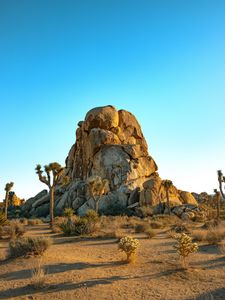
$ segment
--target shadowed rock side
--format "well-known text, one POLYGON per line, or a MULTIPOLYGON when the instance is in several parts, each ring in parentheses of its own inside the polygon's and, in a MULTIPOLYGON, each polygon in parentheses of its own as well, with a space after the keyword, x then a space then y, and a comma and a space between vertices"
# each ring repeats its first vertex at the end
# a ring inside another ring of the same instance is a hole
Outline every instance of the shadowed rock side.
MULTIPOLYGON (((95 204, 93 199, 90 195, 87 187, 87 179, 92 176, 99 176, 103 179, 107 179, 109 183, 109 188, 101 198, 99 202, 99 208, 102 213, 108 213, 116 207, 125 208, 130 206, 145 205, 157 206, 159 199, 164 203, 166 200, 166 192, 162 185, 162 181, 157 172, 157 166, 154 160, 148 153, 148 147, 140 126, 134 115, 127 111, 123 110, 117 111, 114 107, 109 105, 109 106, 95 108, 89 111, 86 116, 84 121, 79 121, 76 133, 76 140, 74 145, 72 146, 66 159, 65 174, 70 177, 71 183, 66 187, 56 189, 56 198, 55 209, 59 211, 66 207, 73 207, 76 212, 82 215, 89 209, 95 209, 95 204)), ((170 201, 175 205, 180 205, 183 203, 198 205, 195 199, 190 193, 179 191, 173 186, 170 190, 170 201)), ((41 207, 47 212, 49 199, 47 194, 40 197, 36 197, 29 201, 29 207, 34 214, 37 209, 41 207)))

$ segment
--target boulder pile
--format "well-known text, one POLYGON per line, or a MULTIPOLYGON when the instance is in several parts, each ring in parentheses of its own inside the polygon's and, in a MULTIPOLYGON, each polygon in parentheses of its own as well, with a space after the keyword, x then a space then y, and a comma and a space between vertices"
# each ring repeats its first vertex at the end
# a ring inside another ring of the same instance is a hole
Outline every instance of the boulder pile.
MULTIPOLYGON (((55 210, 59 213, 66 207, 72 207, 77 214, 81 215, 85 214, 87 210, 95 208, 95 202, 88 189, 87 183, 90 177, 96 176, 100 177, 108 182, 108 188, 99 200, 99 209, 101 213, 109 214, 115 211, 119 212, 127 208, 133 210, 138 206, 156 206, 160 203, 166 202, 166 191, 157 172, 158 168, 153 158, 149 155, 147 143, 142 132, 141 127, 134 115, 125 110, 118 110, 109 104, 108 106, 94 108, 87 113, 84 121, 79 121, 76 133, 76 139, 70 150, 66 160, 65 174, 70 178, 70 183, 66 186, 57 188, 55 194, 55 210)), ((41 216, 47 216, 49 211, 49 196, 46 190, 42 192, 27 201, 22 209, 30 215, 41 216)), ((193 195, 187 192, 179 190, 173 185, 169 190, 169 198, 172 207, 187 204, 197 207, 198 204, 193 195)))

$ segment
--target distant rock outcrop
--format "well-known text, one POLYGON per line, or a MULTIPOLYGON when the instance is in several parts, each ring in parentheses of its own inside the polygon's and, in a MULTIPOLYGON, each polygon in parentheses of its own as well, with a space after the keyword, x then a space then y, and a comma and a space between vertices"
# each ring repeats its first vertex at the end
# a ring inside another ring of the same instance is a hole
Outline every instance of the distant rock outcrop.
MULTIPOLYGON (((98 176, 109 181, 109 190, 106 195, 102 196, 99 202, 99 208, 102 213, 110 213, 110 210, 116 208, 121 209, 129 207, 135 207, 135 202, 139 205, 149 205, 154 206, 161 202, 166 202, 166 192, 162 185, 162 181, 157 172, 157 166, 154 160, 148 153, 148 147, 140 126, 134 115, 127 111, 123 110, 117 111, 114 107, 109 105, 109 106, 95 108, 89 111, 86 116, 84 121, 79 121, 76 133, 76 140, 74 145, 72 146, 66 159, 65 175, 70 177, 71 183, 65 187, 59 188, 56 193, 55 209, 59 211, 67 207, 72 207, 77 213, 82 215, 89 209, 93 209, 95 205, 94 201, 89 193, 87 186, 87 180, 92 176, 98 176)), ((47 213, 49 198, 47 192, 43 192, 28 200, 23 209, 37 215, 37 208, 40 212, 42 206, 45 215, 47 213)), ((190 193, 177 190, 173 185, 169 192, 171 205, 180 205, 183 203, 197 205, 195 198, 190 193)))

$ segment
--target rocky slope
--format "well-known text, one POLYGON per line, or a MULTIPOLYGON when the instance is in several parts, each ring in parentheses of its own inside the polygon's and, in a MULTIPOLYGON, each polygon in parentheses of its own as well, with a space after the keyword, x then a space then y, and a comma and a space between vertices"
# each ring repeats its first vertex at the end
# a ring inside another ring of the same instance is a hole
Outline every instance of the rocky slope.
MULTIPOLYGON (((60 213, 66 207, 73 207, 76 212, 81 215, 91 208, 95 208, 95 203, 88 190, 87 185, 87 180, 92 176, 99 176, 103 179, 107 179, 109 183, 109 188, 101 198, 99 204, 99 208, 102 213, 108 213, 115 208, 120 209, 131 207, 147 205, 156 206, 159 202, 159 198, 162 202, 166 202, 166 192, 162 185, 162 181, 157 172, 157 166, 154 160, 148 153, 148 147, 140 126, 134 115, 127 111, 123 110, 118 110, 110 105, 108 106, 95 108, 89 111, 86 116, 84 121, 79 121, 76 133, 76 141, 70 150, 66 160, 65 174, 70 177, 71 183, 65 187, 57 189, 56 193, 55 210, 60 213)), ((47 215, 49 207, 49 198, 47 192, 41 192, 33 198, 29 199, 24 206, 23 210, 30 214, 40 216, 47 215)), ((170 199, 172 205, 180 205, 183 203, 197 205, 196 200, 190 193, 178 190, 175 186, 171 186, 169 193, 170 199)))

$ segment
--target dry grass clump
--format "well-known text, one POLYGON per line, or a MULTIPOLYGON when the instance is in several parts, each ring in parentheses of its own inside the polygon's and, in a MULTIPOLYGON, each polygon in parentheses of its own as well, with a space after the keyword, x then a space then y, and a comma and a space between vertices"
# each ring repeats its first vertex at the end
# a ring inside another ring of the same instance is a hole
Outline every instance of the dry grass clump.
POLYGON ((135 232, 138 233, 142 233, 147 232, 145 231, 151 229, 151 227, 149 223, 145 222, 141 223, 140 223, 135 226, 135 232))
POLYGON ((170 215, 162 214, 160 215, 154 215, 152 218, 153 221, 158 221, 163 224, 163 228, 164 227, 175 224, 180 222, 180 218, 175 215, 170 215))
POLYGON ((176 232, 177 233, 190 233, 191 231, 190 225, 182 222, 181 220, 180 222, 178 222, 174 224, 171 226, 171 230, 176 232))
POLYGON ((192 236, 194 240, 199 242, 206 241, 206 237, 207 231, 203 229, 198 229, 194 231, 193 230, 192 236))
POLYGON ((131 217, 129 217, 128 221, 127 226, 131 228, 135 228, 139 223, 140 225, 141 219, 139 217, 133 216, 131 217))
POLYGON ((150 227, 154 229, 159 229, 164 228, 165 224, 164 226, 163 222, 157 221, 151 221, 150 223, 150 227))
POLYGON ((149 217, 153 215, 153 208, 149 206, 140 206, 142 207, 138 207, 136 210, 138 216, 142 218, 149 217))
POLYGON ((206 235, 206 240, 208 243, 209 244, 216 245, 222 241, 225 237, 225 228, 224 228, 220 226, 216 227, 213 227, 208 229, 206 235))
POLYGON ((19 222, 25 226, 28 225, 28 219, 24 218, 20 218, 22 219, 19 219, 19 222))
POLYGON ((41 219, 35 218, 31 218, 33 219, 28 219, 28 225, 32 226, 37 225, 43 224, 43 221, 41 219))
POLYGON ((208 229, 207 230, 203 229, 199 229, 194 231, 192 235, 194 239, 194 240, 204 242, 206 242, 211 245, 216 245, 220 243, 225 237, 225 228, 224 228, 221 226, 214 226, 216 227, 211 227, 208 229))
POLYGON ((156 234, 155 230, 153 229, 149 226, 149 228, 144 231, 146 232, 144 232, 148 238, 153 238, 156 234))
POLYGON ((139 246, 139 242, 138 240, 128 236, 126 236, 122 238, 119 240, 118 249, 124 252, 125 252, 127 257, 126 260, 128 263, 134 261, 135 259, 137 250, 139 246))
POLYGON ((31 281, 30 285, 35 289, 41 289, 45 287, 46 283, 46 273, 41 260, 38 260, 34 262, 34 266, 31 272, 31 281))
POLYGON ((15 240, 11 240, 9 244, 9 257, 14 257, 12 258, 21 257, 25 257, 43 255, 43 254, 49 247, 51 243, 50 239, 45 237, 22 237, 22 238, 15 240))
POLYGON ((15 239, 19 238, 23 236, 25 232, 25 228, 23 224, 22 224, 18 221, 13 221, 15 220, 8 222, 8 225, 1 227, 0 233, 0 237, 4 238, 15 239))

